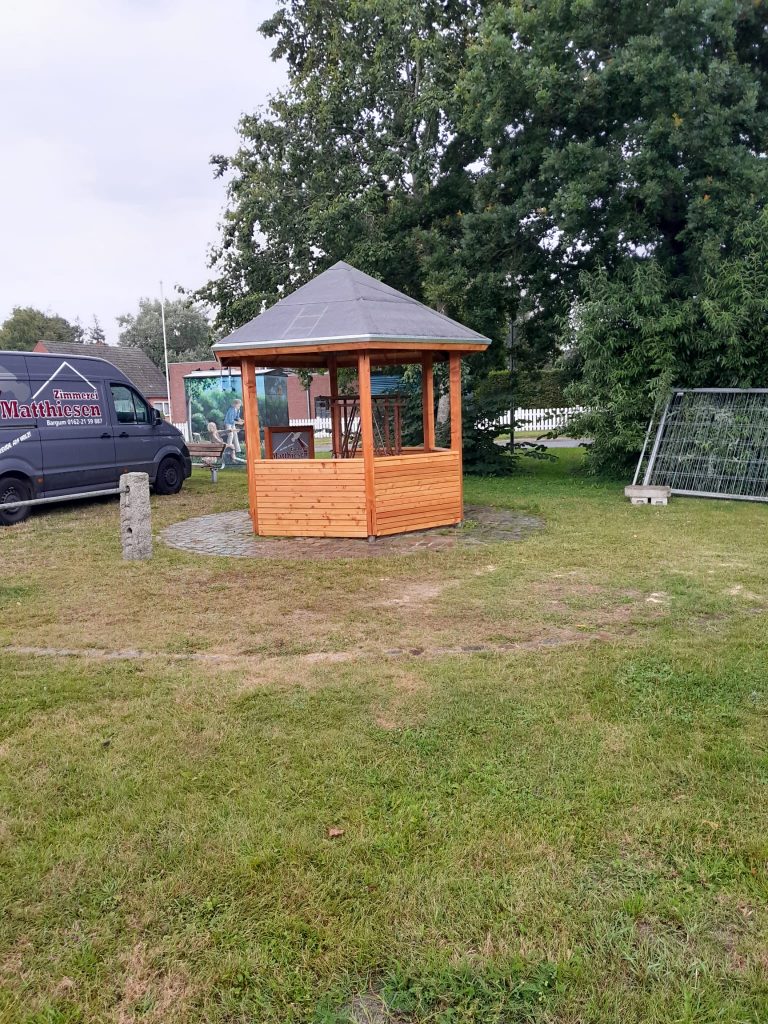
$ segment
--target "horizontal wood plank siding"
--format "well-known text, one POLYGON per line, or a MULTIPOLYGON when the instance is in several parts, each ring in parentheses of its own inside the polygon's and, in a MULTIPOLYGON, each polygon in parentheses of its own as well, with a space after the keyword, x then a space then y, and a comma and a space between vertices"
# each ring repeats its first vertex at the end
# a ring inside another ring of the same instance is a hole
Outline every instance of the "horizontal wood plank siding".
POLYGON ((255 462, 255 483, 259 512, 259 534, 266 536, 367 537, 364 474, 362 460, 332 460, 263 460, 255 462))
MULTIPOLYGON (((362 459, 331 459, 327 460, 263 460, 255 462, 254 478, 259 512, 259 534, 266 536, 367 537, 364 466, 362 459)), ((377 535, 386 535, 455 524, 462 520, 460 461, 457 451, 439 450, 389 457, 375 457, 374 466, 377 535)))
POLYGON ((458 452, 443 450, 428 453, 408 454, 391 457, 378 457, 374 460, 377 533, 383 535, 450 525, 460 522, 463 515, 461 493, 460 458, 458 452))

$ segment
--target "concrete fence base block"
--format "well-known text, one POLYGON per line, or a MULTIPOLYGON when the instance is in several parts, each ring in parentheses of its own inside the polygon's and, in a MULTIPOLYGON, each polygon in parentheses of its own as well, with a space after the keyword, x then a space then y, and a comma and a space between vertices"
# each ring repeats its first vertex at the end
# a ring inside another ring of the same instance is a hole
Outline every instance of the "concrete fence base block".
POLYGON ((637 505, 667 505, 671 494, 671 488, 664 486, 638 485, 630 485, 625 488, 625 496, 629 498, 632 504, 637 505))
POLYGON ((124 560, 145 560, 151 558, 153 551, 151 521, 149 479, 147 473, 130 473, 120 476, 120 528, 123 556, 124 560))

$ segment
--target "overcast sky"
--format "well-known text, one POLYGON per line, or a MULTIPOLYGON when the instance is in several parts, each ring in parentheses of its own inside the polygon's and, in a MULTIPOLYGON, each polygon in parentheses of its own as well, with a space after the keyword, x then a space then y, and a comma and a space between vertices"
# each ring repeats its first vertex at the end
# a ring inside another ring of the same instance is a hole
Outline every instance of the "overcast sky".
POLYGON ((208 158, 212 153, 233 153, 237 147, 236 125, 242 112, 255 110, 283 81, 282 69, 269 59, 270 43, 259 35, 256 27, 278 7, 275 0, 0 0, 0 322, 15 305, 31 305, 89 325, 96 313, 111 343, 117 340, 116 315, 136 310, 140 296, 157 296, 161 278, 169 295, 177 283, 192 288, 207 280, 206 249, 217 239, 217 226, 225 199, 224 182, 213 180, 208 158))

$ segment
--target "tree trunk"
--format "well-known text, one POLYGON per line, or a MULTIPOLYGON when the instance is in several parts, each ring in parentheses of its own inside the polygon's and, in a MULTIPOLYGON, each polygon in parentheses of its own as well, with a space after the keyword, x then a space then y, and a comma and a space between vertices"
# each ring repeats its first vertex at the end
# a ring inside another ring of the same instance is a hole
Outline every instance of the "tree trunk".
POLYGON ((450 397, 447 392, 440 395, 438 403, 436 420, 438 425, 444 425, 448 423, 450 411, 450 397))

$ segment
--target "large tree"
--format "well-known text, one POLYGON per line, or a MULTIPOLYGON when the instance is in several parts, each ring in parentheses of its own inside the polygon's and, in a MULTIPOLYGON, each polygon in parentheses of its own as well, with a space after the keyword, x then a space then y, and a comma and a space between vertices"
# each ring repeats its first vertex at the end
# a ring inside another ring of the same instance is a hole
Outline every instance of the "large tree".
MULTIPOLYGON (((212 341, 210 325, 205 316, 189 300, 181 299, 165 302, 165 322, 169 359, 177 361, 212 358, 210 349, 212 341)), ((125 314, 116 318, 120 329, 119 344, 140 348, 159 368, 164 366, 164 350, 161 303, 157 300, 142 298, 137 314, 125 314)))
POLYGON ((0 349, 22 350, 31 351, 40 340, 75 342, 83 342, 83 331, 79 324, 72 324, 59 315, 44 312, 32 307, 13 307, 11 315, 0 326, 0 349))
POLYGON ((583 363, 585 377, 575 396, 593 409, 588 425, 596 433, 595 463, 622 468, 638 447, 644 423, 658 395, 671 384, 744 385, 758 382, 765 371, 762 350, 754 341, 764 333, 765 308, 753 288, 749 324, 738 313, 733 282, 753 274, 760 241, 761 211, 768 188, 768 93, 768 41, 765 3, 734 0, 683 0, 679 2, 617 3, 612 0, 522 0, 493 5, 460 83, 466 131, 480 135, 487 149, 475 213, 466 222, 475 262, 494 287, 518 288, 532 338, 551 332, 558 317, 583 363))
POLYGON ((703 387, 721 386, 758 387, 768 386, 768 209, 754 217, 740 219, 725 249, 716 243, 706 247, 699 257, 696 287, 686 293, 656 258, 628 264, 613 275, 601 273, 588 276, 584 282, 584 298, 574 314, 571 326, 583 359, 583 377, 573 393, 596 404, 581 420, 584 426, 596 439, 595 465, 618 471, 635 459, 643 427, 657 400, 662 403, 672 386, 703 387))
POLYGON ((409 294, 487 329, 490 317, 477 302, 467 307, 468 284, 463 265, 456 257, 462 239, 462 215, 472 208, 475 177, 470 165, 480 155, 476 141, 457 127, 454 89, 485 3, 480 0, 315 0, 287 0, 261 30, 275 42, 273 56, 286 62, 288 84, 263 110, 244 117, 240 123, 241 147, 234 156, 213 159, 220 175, 229 176, 229 205, 220 242, 211 255, 215 279, 200 293, 217 309, 219 326, 230 329, 259 313, 263 307, 342 258, 409 294))
MULTIPOLYGON (((595 462, 625 464, 657 395, 671 383, 741 384, 755 378, 757 363, 745 332, 715 331, 702 303, 718 284, 723 259, 753 260, 748 226, 755 225, 766 193, 766 75, 768 71, 765 3, 742 0, 688 0, 618 4, 611 0, 357 0, 289 0, 263 28, 288 68, 288 86, 262 111, 242 119, 240 152, 215 160, 220 174, 229 176, 229 207, 212 263, 216 277, 201 294, 216 306, 222 327, 237 325, 341 257, 500 340, 514 322, 523 365, 541 365, 560 343, 570 347, 570 366, 584 366, 578 398, 593 410, 589 424, 596 436, 595 462)), ((498 343, 475 371, 502 361, 498 343)))

